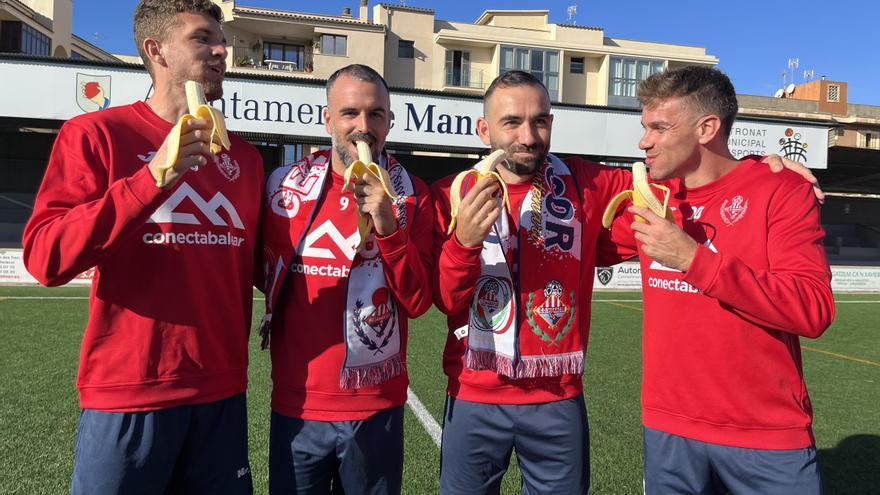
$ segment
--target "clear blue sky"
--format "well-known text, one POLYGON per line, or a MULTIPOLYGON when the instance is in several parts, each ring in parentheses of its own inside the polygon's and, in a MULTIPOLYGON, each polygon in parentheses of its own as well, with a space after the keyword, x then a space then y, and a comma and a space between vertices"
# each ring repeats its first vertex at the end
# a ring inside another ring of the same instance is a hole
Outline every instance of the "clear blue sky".
MULTIPOLYGON (((803 70, 812 69, 817 79, 821 76, 848 83, 848 102, 880 105, 880 57, 877 50, 878 21, 880 17, 880 2, 873 0, 838 0, 832 1, 806 0, 783 2, 764 0, 713 1, 705 0, 674 0, 666 2, 643 0, 606 1, 569 0, 520 1, 406 0, 406 6, 433 8, 438 19, 472 22, 486 9, 548 9, 551 23, 567 23, 567 6, 577 4, 576 24, 603 28, 608 37, 701 46, 720 60, 719 67, 731 77, 739 93, 769 96, 782 85, 782 72, 788 68, 788 58, 799 58, 800 66, 795 72, 795 83, 803 82, 803 70)), ((131 16, 137 0, 110 1, 74 0, 74 33, 113 53, 135 54, 136 50, 132 38, 131 16)), ((246 0, 237 4, 304 12, 339 15, 344 7, 351 7, 356 16, 359 0, 326 0, 319 2, 268 0, 246 0)), ((370 0, 371 6, 379 2, 370 0)))

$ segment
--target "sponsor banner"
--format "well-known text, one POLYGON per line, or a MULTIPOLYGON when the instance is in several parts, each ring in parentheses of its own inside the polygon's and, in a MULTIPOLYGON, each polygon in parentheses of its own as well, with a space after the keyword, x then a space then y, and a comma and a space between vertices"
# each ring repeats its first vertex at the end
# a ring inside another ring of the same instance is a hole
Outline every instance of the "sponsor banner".
MULTIPOLYGON (((151 82, 145 70, 45 61, 36 62, 0 58, 0 80, 4 80, 4 91, 0 92, 0 117, 11 117, 65 120, 80 114, 145 99, 151 88, 151 82)), ((224 85, 224 97, 213 105, 222 110, 231 131, 268 133, 304 137, 327 138, 322 112, 327 100, 323 86, 305 84, 281 77, 274 81, 240 79, 230 72, 224 85)), ((439 152, 446 147, 481 149, 485 147, 477 136, 476 123, 482 112, 482 100, 442 94, 420 94, 393 90, 391 100, 395 118, 388 139, 390 143, 436 146, 439 152)), ((553 152, 560 153, 642 159, 645 155, 637 148, 642 132, 639 111, 598 108, 555 106, 554 110, 553 152)), ((734 125, 729 144, 735 156, 776 153, 801 162, 812 168, 827 168, 828 128, 794 122, 786 124, 744 119, 734 125)))
POLYGON ((880 291, 880 267, 866 266, 832 266, 832 290, 836 292, 871 292, 880 291))
MULTIPOLYGON (((870 266, 832 266, 832 290, 837 293, 856 292, 880 292, 880 267, 870 266)), ((597 267, 594 280, 594 292, 606 290, 641 290, 641 282, 640 265, 634 261, 610 267, 597 267)))
MULTIPOLYGON (((37 280, 27 272, 24 266, 21 249, 0 249, 0 284, 38 284, 37 280)), ((90 269, 74 278, 68 285, 90 285, 92 281, 94 273, 94 269, 90 269)))
MULTIPOLYGON (((832 266, 832 289, 836 292, 880 292, 880 267, 866 266, 862 267, 844 266, 832 266)), ((596 267, 594 278, 594 292, 606 290, 641 290, 640 265, 636 262, 629 262, 611 267, 596 267)), ((36 280, 26 270, 22 263, 22 249, 0 249, 0 284, 37 284, 36 280)), ((72 280, 68 285, 90 285, 94 274, 94 269, 90 269, 72 280)), ((331 270, 338 269, 330 266, 304 266, 294 267, 302 272, 317 273, 323 270, 331 270)))
POLYGON ((635 290, 640 291, 642 287, 641 280, 640 266, 638 262, 629 262, 609 267, 597 267, 595 271, 593 291, 612 290, 635 290))

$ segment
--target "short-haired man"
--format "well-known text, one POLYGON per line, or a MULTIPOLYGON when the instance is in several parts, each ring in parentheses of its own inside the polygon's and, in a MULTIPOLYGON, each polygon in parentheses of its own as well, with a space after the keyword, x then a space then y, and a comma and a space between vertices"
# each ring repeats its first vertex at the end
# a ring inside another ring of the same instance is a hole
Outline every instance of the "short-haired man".
POLYGON ((449 330, 444 357, 444 370, 448 377, 448 396, 444 416, 441 471, 441 494, 497 493, 514 447, 521 471, 523 493, 586 493, 589 486, 589 445, 586 410, 582 390, 582 375, 590 318, 590 301, 602 211, 610 197, 631 185, 630 173, 574 158, 563 161, 549 154, 553 118, 548 93, 543 84, 528 72, 510 71, 495 79, 484 96, 484 116, 478 120, 478 136, 494 150, 505 150, 503 165, 496 168, 508 190, 509 209, 499 208, 499 183, 491 178, 465 183, 455 229, 449 235, 451 176, 432 186, 436 212, 435 253, 437 260, 435 303, 447 316, 449 330))
POLYGON ((403 406, 406 400, 408 379, 405 364, 408 319, 423 314, 432 304, 431 284, 433 216, 428 188, 421 180, 408 174, 395 158, 383 150, 392 119, 389 90, 381 76, 366 65, 349 65, 335 72, 327 82, 327 106, 322 115, 333 146, 273 172, 269 178, 263 228, 265 254, 267 314, 263 328, 270 329, 273 385, 269 464, 271 493, 328 493, 332 487, 348 493, 400 493, 403 465, 403 406), (357 141, 368 143, 372 160, 388 172, 390 187, 398 199, 392 200, 378 177, 367 173, 346 184, 343 172, 358 158, 357 141), (359 237, 358 215, 365 215, 374 227, 365 240, 359 237))
POLYGON ((44 285, 61 285, 93 266, 96 270, 90 298, 90 317, 83 339, 77 384, 82 409, 77 435, 71 493, 251 493, 252 484, 248 461, 245 393, 247 377, 247 341, 251 319, 254 257, 263 182, 262 159, 253 147, 233 135, 231 149, 214 155, 208 149, 212 130, 204 119, 191 120, 180 135, 178 156, 160 188, 156 184, 168 159, 171 127, 188 110, 184 88, 187 80, 202 82, 208 101, 222 97, 226 52, 219 7, 206 0, 143 0, 134 14, 135 39, 156 90, 148 100, 72 118, 61 127, 24 238, 24 261, 29 271, 44 285))
POLYGON ((812 430, 812 409, 803 376, 799 337, 817 338, 832 323, 834 308, 818 206, 809 185, 789 170, 775 175, 755 160, 736 161, 728 150, 728 138, 737 110, 736 94, 728 77, 714 68, 688 67, 654 75, 642 83, 638 91, 645 132, 640 142, 653 181, 663 181, 672 188, 671 200, 674 222, 661 218, 644 208, 632 207, 615 221, 611 235, 623 254, 640 254, 644 305, 642 414, 644 427, 645 487, 648 494, 683 493, 808 494, 821 492, 812 430), (632 213, 646 220, 633 223, 632 213))

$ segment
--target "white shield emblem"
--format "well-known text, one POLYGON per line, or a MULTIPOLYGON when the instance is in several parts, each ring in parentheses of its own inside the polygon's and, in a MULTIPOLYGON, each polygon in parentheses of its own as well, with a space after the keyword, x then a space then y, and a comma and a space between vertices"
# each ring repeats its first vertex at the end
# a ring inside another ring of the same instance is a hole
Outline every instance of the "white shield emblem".
POLYGON ((85 112, 90 112, 107 108, 110 104, 111 98, 111 75, 93 75, 77 73, 75 92, 75 100, 78 106, 85 112))

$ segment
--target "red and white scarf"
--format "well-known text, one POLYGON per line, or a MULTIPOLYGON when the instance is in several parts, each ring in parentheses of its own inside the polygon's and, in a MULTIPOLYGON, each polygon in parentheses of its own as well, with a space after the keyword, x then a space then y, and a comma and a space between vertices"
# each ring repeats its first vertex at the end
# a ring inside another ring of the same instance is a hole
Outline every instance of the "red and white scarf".
MULTIPOLYGON (((352 260, 349 271, 343 329, 343 339, 346 346, 346 358, 340 373, 340 385, 343 390, 378 384, 400 374, 404 367, 401 355, 401 316, 398 305, 385 282, 383 262, 375 240, 375 233, 371 232, 352 260)), ((265 272, 265 291, 266 311, 260 329, 263 349, 268 347, 273 312, 294 258, 301 256, 304 240, 316 215, 316 208, 331 168, 330 151, 322 151, 308 156, 293 164, 278 168, 268 177, 266 194, 267 202, 263 210, 263 265, 265 272)), ((415 211, 414 184, 407 172, 391 155, 383 155, 379 164, 388 171, 393 189, 399 198, 393 202, 393 209, 398 222, 398 228, 407 229, 415 211)))
POLYGON ((568 166, 550 154, 547 161, 536 173, 519 210, 519 230, 512 236, 508 214, 501 214, 483 245, 481 256, 481 271, 470 308, 468 326, 456 330, 457 336, 467 332, 466 367, 475 370, 491 370, 510 378, 548 377, 582 373, 584 358, 577 300, 580 290, 582 214, 580 192, 568 166), (511 274, 511 266, 518 266, 515 275, 511 274))

